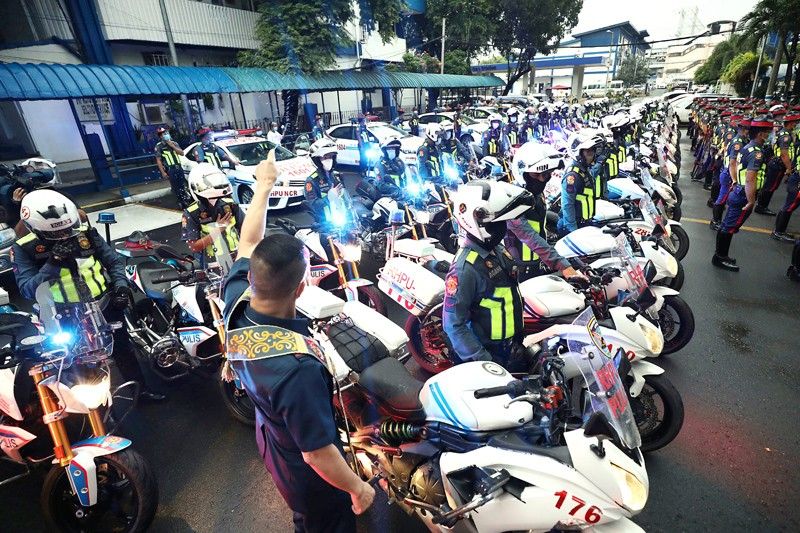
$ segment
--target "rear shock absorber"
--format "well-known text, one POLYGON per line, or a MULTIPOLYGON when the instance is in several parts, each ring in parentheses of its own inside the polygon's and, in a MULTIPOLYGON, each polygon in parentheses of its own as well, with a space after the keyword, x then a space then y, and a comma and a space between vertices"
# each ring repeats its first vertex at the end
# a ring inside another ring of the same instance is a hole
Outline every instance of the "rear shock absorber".
POLYGON ((417 439, 421 433, 423 428, 417 425, 405 422, 399 422, 390 420, 386 420, 381 423, 379 430, 381 437, 385 439, 388 444, 395 445, 417 439))

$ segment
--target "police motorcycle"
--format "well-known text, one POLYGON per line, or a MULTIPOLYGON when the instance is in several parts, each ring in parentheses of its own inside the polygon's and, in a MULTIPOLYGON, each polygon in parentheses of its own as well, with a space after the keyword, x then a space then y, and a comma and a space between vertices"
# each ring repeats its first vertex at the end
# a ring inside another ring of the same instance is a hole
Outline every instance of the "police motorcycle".
POLYGON ((360 277, 358 268, 362 255, 362 238, 360 226, 359 215, 349 194, 345 189, 338 190, 334 188, 328 194, 327 220, 307 226, 298 226, 286 219, 276 219, 275 224, 286 232, 295 236, 306 246, 310 256, 310 267, 307 280, 308 285, 321 287, 348 301, 360 301, 385 316, 387 312, 382 297, 371 281, 360 277))
MULTIPOLYGON (((371 335, 362 336, 371 348, 359 351, 360 357, 327 357, 337 384, 335 401, 342 441, 354 471, 366 480, 380 480, 390 500, 423 522, 430 531, 465 531, 478 532, 578 530, 601 531, 643 531, 629 519, 644 508, 650 488, 637 430, 616 366, 625 367, 624 357, 613 358, 602 342, 593 343, 596 324, 589 310, 574 322, 586 330, 585 341, 566 339, 564 352, 557 355, 541 350, 538 373, 523 380, 514 379, 504 368, 492 362, 472 362, 453 367, 420 383, 371 335), (580 373, 587 387, 574 392, 568 387, 563 372, 569 368, 580 373)), ((338 347, 344 343, 331 334, 331 344, 338 347)))
POLYGON ((0 335, 9 340, 0 351, 0 446, 6 459, 21 468, 23 472, 0 482, 4 484, 27 475, 36 467, 50 468, 44 479, 41 496, 42 513, 48 529, 55 531, 103 531, 144 532, 153 520, 158 504, 158 489, 155 476, 148 462, 133 448, 130 440, 114 435, 115 428, 127 413, 111 415, 112 398, 133 401, 138 392, 127 398, 120 390, 139 387, 135 382, 124 383, 112 393, 108 361, 113 351, 113 330, 121 324, 108 324, 85 284, 79 279, 77 287, 80 303, 55 303, 50 281, 44 283, 35 291, 40 320, 23 313, 7 313, 0 315, 0 335))

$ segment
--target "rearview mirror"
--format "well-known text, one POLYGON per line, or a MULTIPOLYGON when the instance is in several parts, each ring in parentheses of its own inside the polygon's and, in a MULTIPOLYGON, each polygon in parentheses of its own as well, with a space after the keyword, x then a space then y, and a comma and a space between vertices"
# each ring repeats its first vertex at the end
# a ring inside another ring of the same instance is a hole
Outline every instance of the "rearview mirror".
POLYGON ((594 412, 584 427, 584 435, 587 437, 595 437, 599 440, 608 440, 614 438, 615 432, 613 428, 604 414, 599 412, 594 412))
POLYGON ((644 279, 650 284, 653 280, 657 274, 657 270, 654 264, 651 260, 648 260, 643 269, 644 279))
POLYGON ((641 295, 637 298, 637 302, 642 310, 646 309, 652 306, 657 300, 655 294, 649 289, 644 290, 641 295))

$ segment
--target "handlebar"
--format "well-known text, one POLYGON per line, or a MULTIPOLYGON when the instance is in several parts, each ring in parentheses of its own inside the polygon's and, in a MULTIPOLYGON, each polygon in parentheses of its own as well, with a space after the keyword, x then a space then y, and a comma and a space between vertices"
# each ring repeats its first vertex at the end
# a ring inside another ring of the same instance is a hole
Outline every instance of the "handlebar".
POLYGON ((478 389, 474 391, 474 397, 477 399, 500 396, 504 395, 517 396, 525 392, 526 386, 525 382, 516 380, 504 386, 502 386, 478 389))
POLYGON ((201 281, 205 278, 205 271, 185 272, 176 272, 164 275, 152 281, 153 284, 162 284, 174 282, 187 283, 201 281))

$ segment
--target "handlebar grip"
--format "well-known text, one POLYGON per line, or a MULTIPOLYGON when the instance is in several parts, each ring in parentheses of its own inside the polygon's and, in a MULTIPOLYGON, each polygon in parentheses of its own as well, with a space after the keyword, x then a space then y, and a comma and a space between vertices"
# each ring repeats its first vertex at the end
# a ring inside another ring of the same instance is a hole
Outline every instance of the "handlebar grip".
POLYGON ((507 385, 503 386, 494 387, 478 389, 474 391, 474 397, 477 399, 499 396, 507 394, 511 395, 510 394, 516 390, 512 385, 507 385))

